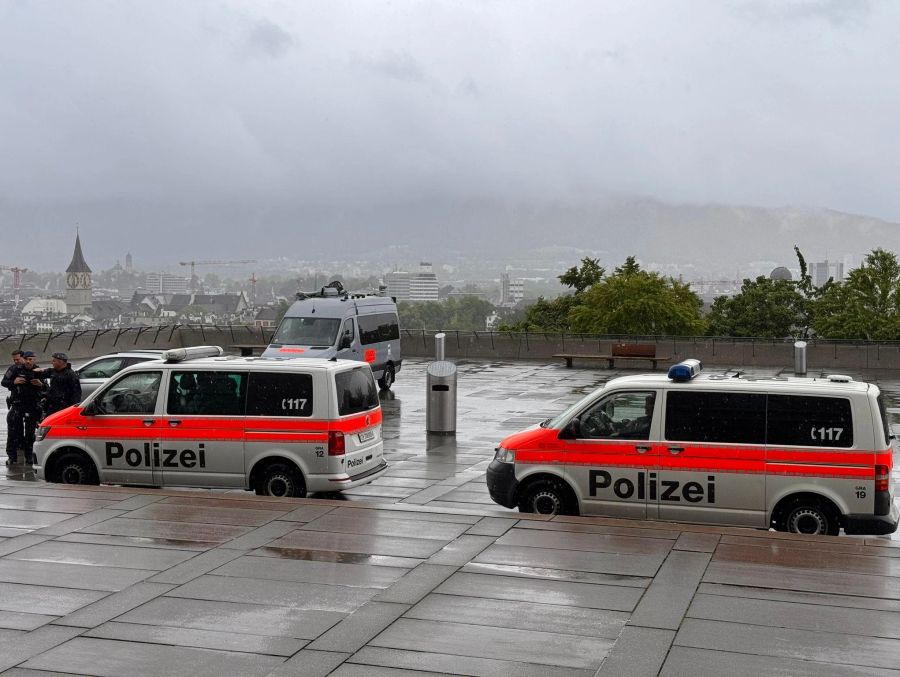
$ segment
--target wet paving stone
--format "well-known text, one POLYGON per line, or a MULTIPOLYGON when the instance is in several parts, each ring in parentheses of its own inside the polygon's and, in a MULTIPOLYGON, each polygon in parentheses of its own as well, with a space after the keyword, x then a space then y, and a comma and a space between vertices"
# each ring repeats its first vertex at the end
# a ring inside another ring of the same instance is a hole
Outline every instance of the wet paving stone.
POLYGON ((727 675, 731 677, 757 677, 761 675, 781 675, 795 677, 897 677, 899 671, 871 667, 844 665, 808 660, 799 660, 780 657, 763 656, 689 648, 676 646, 672 647, 660 672, 660 677, 695 677, 699 675, 727 675))
POLYGON ((496 541, 498 545, 506 546, 534 547, 584 551, 666 556, 673 544, 666 539, 591 533, 587 534, 533 529, 524 529, 514 528, 496 541))
POLYGON ((525 662, 586 669, 597 669, 613 644, 612 640, 597 638, 591 639, 549 632, 520 630, 494 627, 488 633, 483 626, 444 622, 414 620, 402 618, 371 641, 373 646, 525 662))
POLYGON ((34 512, 24 509, 0 509, 0 527, 6 527, 31 530, 49 526, 76 516, 76 513, 34 512))
POLYGON ((122 546, 70 543, 51 541, 17 551, 7 557, 11 559, 126 568, 161 570, 174 566, 196 555, 195 552, 122 546))
POLYGON ((329 611, 298 609, 284 606, 204 600, 169 597, 159 597, 117 617, 118 621, 149 626, 162 626, 228 632, 234 634, 249 634, 310 640, 319 636, 346 617, 346 613, 329 611))
POLYGON ((199 542, 220 543, 233 539, 250 531, 250 527, 229 526, 212 524, 192 523, 121 518, 116 518, 83 528, 79 532, 120 536, 131 536, 199 542))
POLYGON ((24 663, 23 667, 102 677, 121 677, 125 675, 138 675, 149 677, 223 677, 221 675, 264 676, 281 664, 282 658, 234 652, 169 646, 91 638, 76 638, 24 663))
POLYGON ((521 566, 532 566, 558 569, 639 576, 654 576, 664 560, 664 555, 635 555, 600 552, 592 552, 532 547, 525 548, 513 546, 492 545, 475 558, 474 562, 480 562, 521 566))
POLYGON ((282 548, 317 549, 344 552, 353 552, 424 558, 429 557, 446 545, 447 539, 438 540, 426 538, 407 538, 358 534, 331 533, 315 531, 305 531, 297 530, 271 543, 269 547, 282 548))
POLYGON ((407 568, 296 560, 288 560, 260 557, 241 557, 215 569, 210 573, 220 576, 230 576, 272 580, 343 585, 354 587, 387 588, 408 572, 407 568))
POLYGON ((381 536, 392 536, 414 538, 421 538, 427 535, 428 539, 452 540, 466 531, 469 525, 457 523, 430 521, 427 527, 427 533, 423 535, 422 522, 413 517, 405 519, 399 515, 394 516, 389 513, 383 516, 379 510, 375 515, 365 515, 355 511, 333 512, 310 522, 299 528, 303 530, 362 534, 381 536))
POLYGON ((194 599, 284 606, 299 609, 329 611, 348 613, 356 610, 377 594, 379 589, 307 583, 298 583, 220 576, 204 575, 169 592, 168 596, 194 599))
POLYGON ((286 505, 286 510, 264 510, 240 507, 240 501, 235 501, 238 505, 230 508, 218 507, 203 507, 192 505, 180 505, 161 502, 152 504, 128 513, 128 518, 137 519, 171 521, 183 523, 190 523, 194 522, 204 524, 248 526, 260 526, 284 515, 290 511, 286 505))
POLYGON ((107 592, 69 588, 54 587, 50 585, 36 585, 9 583, 0 582, 0 610, 12 612, 29 613, 57 616, 64 616, 107 596, 107 592))
POLYGON ((11 583, 18 583, 34 585, 41 585, 51 580, 58 586, 110 592, 117 591, 151 576, 157 572, 149 570, 116 568, 104 566, 92 566, 50 562, 15 560, 5 558, 0 560, 0 581, 11 583))

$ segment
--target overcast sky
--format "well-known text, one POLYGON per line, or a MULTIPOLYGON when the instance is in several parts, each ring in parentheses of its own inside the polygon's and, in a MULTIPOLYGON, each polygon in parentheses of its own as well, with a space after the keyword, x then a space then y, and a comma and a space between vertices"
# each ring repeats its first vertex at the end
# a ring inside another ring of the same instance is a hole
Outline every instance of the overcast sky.
MULTIPOLYGON (((266 255, 259 243, 271 227, 282 247, 292 227, 307 234, 328 214, 328 223, 343 222, 349 236, 408 202, 420 205, 488 198, 508 201, 576 203, 611 194, 643 195, 672 202, 824 207, 900 221, 900 87, 898 83, 900 2, 839 0, 677 0, 472 0, 267 2, 0 0, 0 229, 29 228, 42 248, 61 235, 68 254, 76 221, 102 264, 133 248, 162 259, 168 254, 157 245, 138 246, 141 237, 172 240, 221 227, 236 229, 228 245, 212 247, 205 253, 266 255)), ((4 251, 0 263, 47 264, 45 253, 4 251)), ((204 255, 190 239, 190 257, 204 255)))

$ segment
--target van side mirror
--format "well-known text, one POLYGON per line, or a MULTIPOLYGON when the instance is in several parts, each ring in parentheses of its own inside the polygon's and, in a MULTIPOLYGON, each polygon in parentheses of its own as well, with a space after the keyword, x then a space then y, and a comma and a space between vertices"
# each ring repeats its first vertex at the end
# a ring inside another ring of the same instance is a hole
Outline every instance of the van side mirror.
POLYGON ((581 432, 581 426, 580 419, 575 418, 561 430, 558 436, 558 439, 579 439, 581 432))
POLYGON ((341 350, 346 348, 350 348, 352 344, 352 338, 348 330, 341 338, 338 349, 341 350))
POLYGON ((96 408, 93 402, 83 408, 81 412, 82 416, 90 417, 96 415, 96 408))

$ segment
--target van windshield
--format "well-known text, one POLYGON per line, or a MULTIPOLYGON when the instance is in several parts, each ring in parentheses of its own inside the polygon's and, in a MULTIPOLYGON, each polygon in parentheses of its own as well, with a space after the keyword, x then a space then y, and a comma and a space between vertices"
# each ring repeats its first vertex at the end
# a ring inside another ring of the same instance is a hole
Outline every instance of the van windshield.
POLYGON ((285 317, 282 321, 271 342, 275 344, 300 345, 314 347, 329 347, 335 344, 341 320, 337 318, 291 317, 285 317))

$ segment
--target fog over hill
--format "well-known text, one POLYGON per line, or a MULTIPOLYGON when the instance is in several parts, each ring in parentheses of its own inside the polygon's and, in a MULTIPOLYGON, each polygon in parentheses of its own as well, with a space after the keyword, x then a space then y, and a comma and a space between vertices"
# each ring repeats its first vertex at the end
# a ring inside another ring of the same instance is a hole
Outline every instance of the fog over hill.
POLYGON ((192 209, 159 208, 151 205, 100 205, 23 210, 16 221, 34 245, 18 253, 16 262, 45 270, 67 263, 76 224, 60 228, 73 212, 79 214, 85 254, 93 266, 108 267, 130 250, 141 266, 161 266, 189 258, 215 258, 364 259, 385 268, 422 259, 444 262, 461 258, 501 260, 533 259, 548 247, 570 247, 587 252, 599 252, 606 265, 613 265, 632 254, 644 261, 696 266, 697 271, 734 270, 755 259, 794 265, 793 245, 798 243, 809 260, 850 258, 854 264, 875 246, 900 251, 900 224, 826 209, 785 207, 773 209, 746 206, 667 204, 653 199, 620 197, 579 203, 513 203, 488 199, 418 201, 351 209, 293 207, 252 211, 228 204, 192 209), (216 223, 215 229, 195 227, 200 223, 216 223), (399 260, 398 245, 406 259, 399 260), (60 250, 55 262, 53 250, 60 250))

